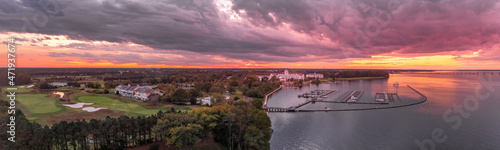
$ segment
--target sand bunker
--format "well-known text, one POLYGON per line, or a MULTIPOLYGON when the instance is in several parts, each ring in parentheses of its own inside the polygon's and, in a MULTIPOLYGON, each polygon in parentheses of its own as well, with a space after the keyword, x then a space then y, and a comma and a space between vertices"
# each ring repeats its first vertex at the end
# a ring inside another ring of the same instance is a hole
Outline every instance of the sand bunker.
POLYGON ((82 108, 82 110, 89 112, 93 112, 97 111, 101 109, 107 109, 105 108, 86 107, 82 107, 85 105, 93 105, 93 103, 77 103, 75 104, 63 104, 63 106, 65 106, 73 108, 82 108))
POLYGON ((64 92, 54 92, 54 94, 59 95, 60 95, 60 98, 63 98, 64 94, 64 92))
POLYGON ((88 112, 93 112, 97 111, 101 109, 107 109, 105 108, 100 108, 90 107, 86 107, 81 109, 88 112))
POLYGON ((73 108, 81 108, 85 105, 91 105, 94 103, 78 103, 76 104, 63 104, 63 106, 67 106, 73 108))

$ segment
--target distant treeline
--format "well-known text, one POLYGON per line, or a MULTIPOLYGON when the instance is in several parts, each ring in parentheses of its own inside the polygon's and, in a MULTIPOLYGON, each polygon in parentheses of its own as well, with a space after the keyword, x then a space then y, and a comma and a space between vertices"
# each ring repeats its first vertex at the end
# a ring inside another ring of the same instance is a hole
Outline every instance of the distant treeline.
MULTIPOLYGON (((14 81, 15 85, 23 85, 30 84, 31 82, 31 77, 29 73, 17 71, 13 71, 14 74, 15 72, 15 76, 14 81)), ((10 80, 8 80, 8 76, 7 69, 2 69, 4 70, 0 71, 0 86, 9 86, 10 84, 9 85, 10 80)))
POLYGON ((139 146, 157 141, 163 141, 169 145, 189 149, 196 145, 202 139, 208 136, 212 137, 228 149, 269 149, 269 142, 272 133, 271 126, 271 122, 265 111, 261 109, 262 101, 254 101, 250 103, 243 101, 236 102, 232 105, 224 105, 208 108, 197 109, 186 113, 182 113, 172 108, 164 112, 161 111, 154 115, 134 117, 122 116, 118 118, 112 118, 108 117, 104 120, 99 120, 93 119, 89 121, 82 120, 68 122, 62 121, 51 126, 42 126, 38 123, 27 120, 23 113, 19 110, 16 111, 15 122, 16 133, 15 142, 6 141, 10 136, 7 132, 8 128, 6 124, 8 123, 7 108, 9 104, 5 100, 1 100, 0 113, 0 125, 3 126, 0 130, 0 149, 37 149, 41 150, 60 149, 72 149, 77 150, 100 149, 107 150, 122 149, 139 146))
POLYGON ((369 70, 365 71, 341 71, 335 76, 338 78, 347 78, 364 77, 389 77, 389 73, 387 71, 381 70, 369 70))

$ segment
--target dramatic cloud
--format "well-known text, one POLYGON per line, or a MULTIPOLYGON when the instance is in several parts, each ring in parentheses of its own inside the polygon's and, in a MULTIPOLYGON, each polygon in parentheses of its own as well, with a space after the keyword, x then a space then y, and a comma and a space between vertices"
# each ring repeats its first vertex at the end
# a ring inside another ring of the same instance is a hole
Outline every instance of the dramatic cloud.
MULTIPOLYGON (((299 1, 279 0, 191 0, 143 1, 121 0, 100 0, 80 1, 58 0, 42 0, 38 2, 29 0, 5 1, 0 7, 0 32, 37 33, 50 36, 43 36, 32 39, 22 39, 36 46, 43 46, 43 41, 58 41, 51 35, 61 35, 70 40, 84 41, 79 43, 67 43, 59 44, 54 47, 81 50, 87 52, 49 52, 46 56, 55 57, 77 57, 94 63, 104 59, 117 63, 162 64, 180 64, 190 62, 197 64, 209 63, 216 64, 229 64, 249 62, 264 63, 273 63, 312 62, 316 61, 345 63, 354 59, 373 59, 373 56, 384 55, 395 57, 415 57, 448 54, 454 55, 454 60, 461 61, 481 60, 482 54, 499 55, 500 29, 500 4, 498 0, 435 0, 431 1, 417 0, 310 0, 299 1), (483 51, 472 58, 463 58, 459 56, 479 51, 483 51), (109 53, 93 54, 93 51, 108 51, 109 53), (96 42, 108 42, 113 44, 92 44, 96 42), (159 54, 157 58, 144 53, 159 54), (133 43, 140 46, 126 46, 133 43)), ((498 57, 484 56, 489 60, 498 60, 498 57)), ((69 59, 59 59, 64 62, 69 59)))

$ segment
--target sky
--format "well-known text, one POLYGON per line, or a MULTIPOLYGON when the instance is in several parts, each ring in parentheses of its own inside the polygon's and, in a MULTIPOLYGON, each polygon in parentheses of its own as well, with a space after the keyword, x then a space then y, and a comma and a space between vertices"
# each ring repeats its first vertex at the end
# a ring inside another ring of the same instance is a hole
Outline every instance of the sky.
MULTIPOLYGON (((7 38, 15 38, 16 50, 16 67, 97 68, 287 68, 350 69, 500 69, 500 0, 494 0, 160 0, 87 0, 83 1, 65 0, 1 0, 0 11, 0 44, 5 50, 0 50, 0 57, 7 58, 7 38)), ((1 63, 0 67, 7 67, 6 63, 1 63)))

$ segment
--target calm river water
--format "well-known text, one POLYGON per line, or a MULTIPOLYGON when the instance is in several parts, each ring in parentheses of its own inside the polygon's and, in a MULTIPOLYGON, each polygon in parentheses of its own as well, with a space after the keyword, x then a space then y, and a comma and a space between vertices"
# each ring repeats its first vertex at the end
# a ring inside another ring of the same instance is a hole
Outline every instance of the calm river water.
MULTIPOLYGON (((416 105, 406 107, 374 110, 352 111, 308 112, 286 113, 272 112, 268 114, 272 122, 272 128, 274 132, 271 139, 271 149, 344 149, 348 150, 361 149, 392 149, 396 150, 411 149, 430 149, 433 145, 437 149, 500 149, 500 72, 487 71, 483 72, 464 72, 415 73, 393 74, 387 79, 347 81, 340 81, 309 86, 298 89, 292 88, 285 88, 274 94, 268 101, 268 107, 289 107, 304 102, 304 98, 298 98, 297 95, 317 89, 339 91, 330 99, 335 99, 335 95, 342 95, 343 91, 356 90, 364 91, 361 101, 373 101, 376 92, 398 92, 401 104, 422 98, 405 85, 409 85, 429 98, 426 102, 416 105), (433 132, 438 135, 437 140, 433 140, 433 132), (392 86, 396 81, 400 83, 399 87, 392 86), (483 88, 476 95, 477 88, 483 88), (418 142, 425 143, 419 147, 418 142)), ((352 107, 326 103, 307 104, 299 109, 315 109, 352 107)))

